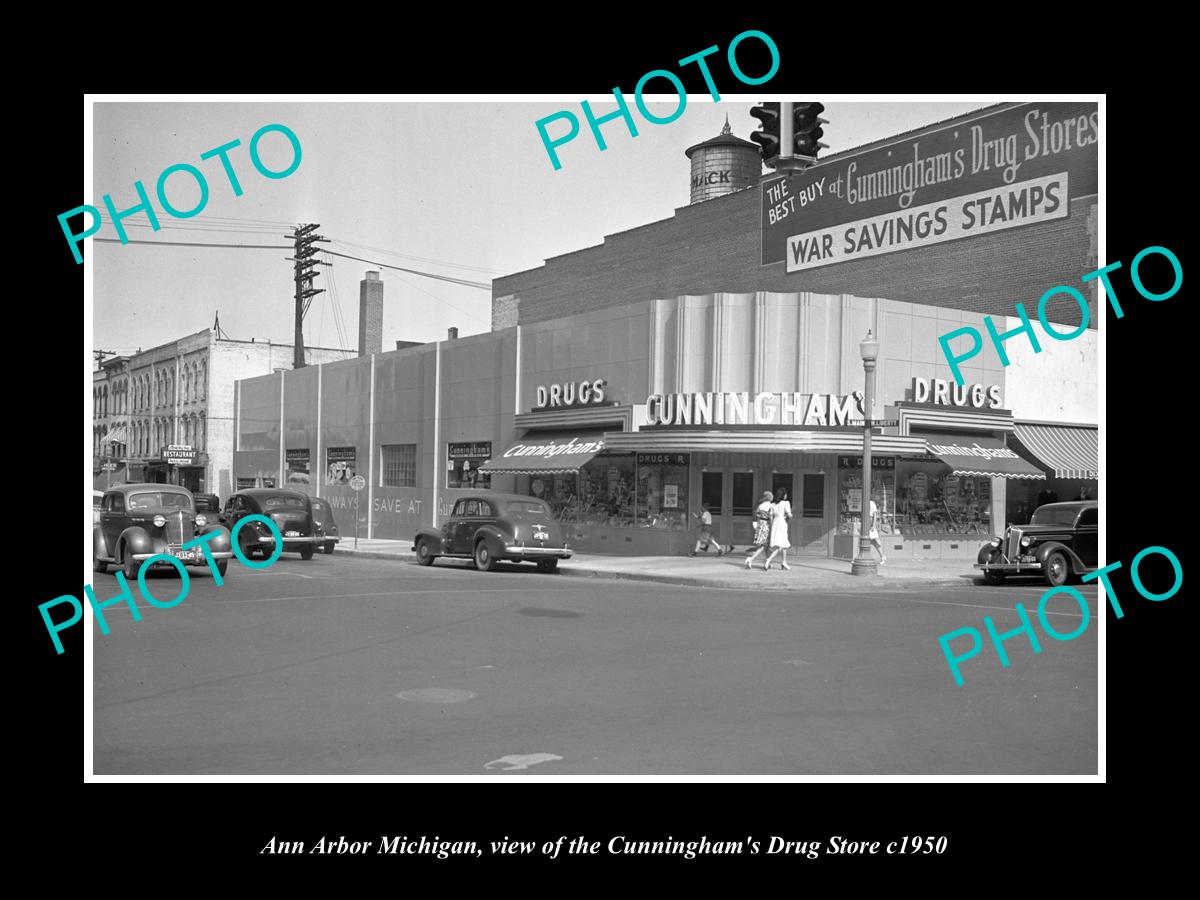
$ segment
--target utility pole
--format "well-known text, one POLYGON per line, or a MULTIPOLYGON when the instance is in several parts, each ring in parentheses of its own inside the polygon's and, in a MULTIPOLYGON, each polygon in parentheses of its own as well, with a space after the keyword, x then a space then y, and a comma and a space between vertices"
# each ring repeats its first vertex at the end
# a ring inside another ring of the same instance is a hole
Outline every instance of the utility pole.
POLYGON ((101 350, 93 350, 96 364, 101 365, 105 357, 114 356, 118 355, 115 351, 101 350))
POLYGON ((294 262, 295 299, 294 368, 299 369, 305 366, 304 340, 302 327, 304 317, 311 303, 312 297, 324 291, 312 287, 312 282, 316 275, 315 266, 330 264, 313 259, 317 251, 313 244, 319 241, 326 242, 330 240, 314 233, 320 224, 304 224, 296 228, 294 234, 289 235, 295 242, 294 257, 286 258, 294 262))

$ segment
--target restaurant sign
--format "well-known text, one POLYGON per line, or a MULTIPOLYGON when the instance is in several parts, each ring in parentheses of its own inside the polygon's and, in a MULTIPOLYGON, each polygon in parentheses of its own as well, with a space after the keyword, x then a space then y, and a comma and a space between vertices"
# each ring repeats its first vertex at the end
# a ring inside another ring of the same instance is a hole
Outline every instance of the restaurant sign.
POLYGON ((1098 111, 1095 102, 1042 103, 1029 102, 989 111, 870 149, 844 154, 791 175, 762 179, 761 265, 784 262, 789 273, 1068 217, 1070 199, 1097 194, 1098 111))
POLYGON ((192 465, 196 464, 197 458, 197 452, 195 447, 190 445, 185 445, 174 444, 164 446, 160 457, 168 463, 175 465, 192 465))
POLYGON ((777 425, 802 427, 819 426, 848 426, 852 417, 864 414, 862 391, 855 391, 848 395, 818 394, 804 394, 796 392, 761 393, 737 392, 653 394, 647 397, 646 408, 646 425, 777 425))

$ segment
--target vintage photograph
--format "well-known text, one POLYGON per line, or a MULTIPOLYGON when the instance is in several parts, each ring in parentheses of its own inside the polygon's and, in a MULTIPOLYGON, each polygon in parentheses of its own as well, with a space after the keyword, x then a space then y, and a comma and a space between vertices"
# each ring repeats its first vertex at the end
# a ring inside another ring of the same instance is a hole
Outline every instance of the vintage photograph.
POLYGON ((1102 287, 1100 101, 779 96, 764 94, 648 94, 635 102, 490 98, 218 100, 99 99, 91 105, 91 194, 62 227, 71 251, 87 257, 92 317, 92 589, 102 609, 81 619, 91 633, 91 755, 94 776, 336 776, 518 777, 1097 776, 1099 745, 1099 554, 1102 287))

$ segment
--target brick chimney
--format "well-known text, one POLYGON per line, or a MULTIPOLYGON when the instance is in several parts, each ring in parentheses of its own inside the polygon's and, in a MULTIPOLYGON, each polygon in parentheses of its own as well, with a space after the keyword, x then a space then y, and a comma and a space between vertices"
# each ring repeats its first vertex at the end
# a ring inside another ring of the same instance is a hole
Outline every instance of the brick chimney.
POLYGON ((360 284, 359 327, 358 351, 359 356, 382 353, 383 285, 378 271, 368 270, 360 284))
POLYGON ((448 340, 453 340, 458 338, 458 327, 448 327, 448 340))

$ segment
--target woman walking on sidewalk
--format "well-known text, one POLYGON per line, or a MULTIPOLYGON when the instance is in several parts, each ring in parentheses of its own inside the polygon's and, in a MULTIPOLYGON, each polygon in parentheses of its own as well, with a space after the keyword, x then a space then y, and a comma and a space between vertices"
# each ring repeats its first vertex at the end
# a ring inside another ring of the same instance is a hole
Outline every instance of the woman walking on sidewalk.
POLYGON ((769 542, 773 494, 769 491, 764 491, 760 498, 760 503, 757 507, 754 514, 753 525, 754 530, 752 551, 745 564, 747 569, 752 568, 752 561, 767 549, 769 542))
POLYGON ((775 494, 775 502, 771 507, 771 519, 769 540, 770 548, 770 553, 764 565, 764 570, 769 570, 772 561, 778 553, 782 552, 781 567, 786 570, 791 569, 787 562, 787 550, 790 546, 788 531, 788 524, 792 516, 792 512, 785 488, 780 487, 775 494))

